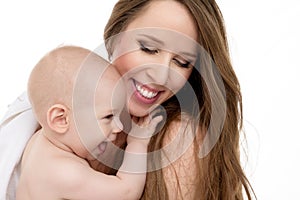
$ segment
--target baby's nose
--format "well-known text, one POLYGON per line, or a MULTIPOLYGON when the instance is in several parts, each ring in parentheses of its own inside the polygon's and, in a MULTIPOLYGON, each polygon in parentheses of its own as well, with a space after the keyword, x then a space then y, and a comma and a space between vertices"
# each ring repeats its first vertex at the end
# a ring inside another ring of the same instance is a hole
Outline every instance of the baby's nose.
POLYGON ((112 133, 108 136, 107 140, 112 142, 116 140, 116 133, 112 133))

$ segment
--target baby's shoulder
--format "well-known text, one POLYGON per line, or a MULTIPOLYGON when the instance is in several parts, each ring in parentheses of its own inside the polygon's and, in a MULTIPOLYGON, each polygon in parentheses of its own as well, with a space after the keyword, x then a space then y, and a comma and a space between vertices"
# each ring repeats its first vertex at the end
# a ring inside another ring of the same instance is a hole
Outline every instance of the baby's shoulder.
POLYGON ((77 156, 72 152, 67 151, 60 148, 51 143, 41 132, 36 132, 31 138, 26 146, 22 159, 21 168, 29 168, 31 172, 33 168, 37 170, 35 171, 46 175, 52 174, 51 177, 59 177, 61 178, 65 176, 68 177, 72 174, 75 174, 86 168, 90 168, 89 164, 83 159, 77 156))

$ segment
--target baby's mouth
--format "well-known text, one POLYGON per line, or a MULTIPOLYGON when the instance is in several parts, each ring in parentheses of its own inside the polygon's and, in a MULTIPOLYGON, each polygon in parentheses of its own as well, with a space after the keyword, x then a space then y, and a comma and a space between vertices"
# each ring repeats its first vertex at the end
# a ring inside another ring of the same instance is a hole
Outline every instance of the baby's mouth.
POLYGON ((101 142, 98 146, 99 151, 100 155, 104 153, 106 149, 107 143, 108 142, 101 142))

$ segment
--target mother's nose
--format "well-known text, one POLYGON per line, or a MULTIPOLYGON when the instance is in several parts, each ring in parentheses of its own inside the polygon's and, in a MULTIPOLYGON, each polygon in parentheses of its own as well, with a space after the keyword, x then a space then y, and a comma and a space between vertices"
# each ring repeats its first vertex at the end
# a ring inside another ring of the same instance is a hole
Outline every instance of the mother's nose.
POLYGON ((147 67, 146 72, 147 76, 150 77, 151 81, 154 83, 161 85, 165 85, 167 82, 169 78, 170 74, 170 67, 172 60, 173 56, 172 53, 166 52, 159 52, 154 62, 153 63, 149 63, 149 67, 147 67))

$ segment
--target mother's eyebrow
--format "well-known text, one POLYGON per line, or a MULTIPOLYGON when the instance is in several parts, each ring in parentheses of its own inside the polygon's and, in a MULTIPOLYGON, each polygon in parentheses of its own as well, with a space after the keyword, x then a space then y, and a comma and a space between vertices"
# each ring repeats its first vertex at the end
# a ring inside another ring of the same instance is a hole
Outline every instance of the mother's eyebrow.
POLYGON ((145 34, 137 34, 140 36, 146 37, 154 41, 155 42, 156 42, 163 45, 165 43, 161 40, 160 40, 157 38, 153 36, 145 34))

